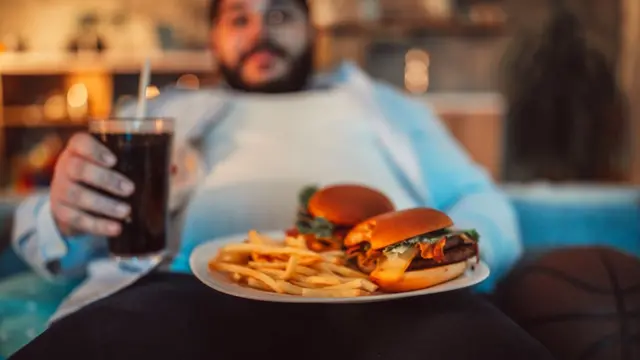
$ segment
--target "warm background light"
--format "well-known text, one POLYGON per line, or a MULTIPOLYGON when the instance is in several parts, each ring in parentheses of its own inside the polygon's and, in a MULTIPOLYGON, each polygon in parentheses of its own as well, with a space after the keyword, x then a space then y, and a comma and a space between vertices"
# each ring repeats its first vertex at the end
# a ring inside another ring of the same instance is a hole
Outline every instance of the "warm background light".
POLYGON ((52 120, 62 120, 66 117, 67 113, 67 104, 65 96, 61 94, 55 94, 48 98, 44 104, 43 112, 46 118, 52 120))
POLYGON ((430 60, 429 55, 426 51, 419 49, 410 49, 405 56, 405 73, 404 78, 405 88, 410 92, 414 94, 421 94, 427 92, 429 85, 429 68, 430 60))
POLYGON ((71 86, 67 93, 67 109, 68 115, 71 120, 79 121, 84 118, 85 118, 88 112, 88 99, 89 99, 87 86, 82 83, 78 83, 71 86))
POLYGON ((157 86, 153 85, 151 85, 147 87, 146 92, 146 97, 147 99, 151 99, 157 97, 160 93, 160 91, 157 86))
POLYGON ((199 78, 195 75, 191 74, 185 74, 180 77, 177 81, 177 87, 185 89, 197 90, 200 86, 200 82, 199 78))
POLYGON ((70 107, 77 108, 82 107, 86 105, 88 100, 88 92, 87 88, 84 84, 80 83, 79 84, 75 84, 68 90, 67 95, 67 103, 70 107))

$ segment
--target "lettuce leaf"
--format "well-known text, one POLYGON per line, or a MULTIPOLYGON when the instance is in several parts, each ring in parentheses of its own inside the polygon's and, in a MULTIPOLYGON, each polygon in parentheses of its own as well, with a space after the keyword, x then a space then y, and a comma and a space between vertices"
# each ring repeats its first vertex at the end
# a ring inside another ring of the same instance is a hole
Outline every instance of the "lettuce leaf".
POLYGON ((301 234, 312 234, 319 238, 332 238, 335 228, 333 224, 324 218, 320 217, 313 218, 304 216, 302 218, 299 216, 296 226, 298 230, 301 234))
POLYGON ((303 188, 299 193, 298 198, 299 206, 304 209, 307 209, 309 201, 314 194, 319 190, 318 186, 312 185, 303 188))
POLYGON ((335 228, 333 224, 327 220, 320 217, 314 218, 308 211, 308 203, 312 196, 320 189, 314 185, 304 187, 300 192, 298 200, 299 202, 299 207, 296 222, 296 229, 302 234, 312 234, 319 238, 331 238, 335 228))
POLYGON ((407 249, 420 243, 435 244, 444 236, 448 239, 452 237, 464 234, 476 242, 478 242, 480 238, 479 233, 475 229, 467 230, 455 230, 445 229, 443 230, 411 238, 402 242, 391 245, 384 249, 383 252, 388 253, 401 253, 407 250, 407 249))

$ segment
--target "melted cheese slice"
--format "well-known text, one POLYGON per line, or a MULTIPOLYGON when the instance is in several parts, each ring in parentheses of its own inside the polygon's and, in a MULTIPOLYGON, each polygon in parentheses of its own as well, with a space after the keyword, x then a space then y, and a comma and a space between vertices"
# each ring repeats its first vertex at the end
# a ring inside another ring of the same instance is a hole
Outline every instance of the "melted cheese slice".
POLYGON ((389 282, 395 282, 400 281, 403 277, 412 260, 414 259, 418 252, 417 246, 413 246, 400 253, 389 253, 381 259, 375 271, 371 273, 371 278, 382 283, 389 282))

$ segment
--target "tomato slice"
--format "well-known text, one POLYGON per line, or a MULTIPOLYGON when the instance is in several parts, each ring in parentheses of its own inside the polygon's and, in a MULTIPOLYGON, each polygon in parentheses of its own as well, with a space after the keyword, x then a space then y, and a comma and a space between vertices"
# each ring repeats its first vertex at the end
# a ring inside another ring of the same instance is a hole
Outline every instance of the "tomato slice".
POLYGON ((420 243, 419 246, 420 252, 420 256, 424 259, 433 259, 438 262, 442 262, 444 259, 444 248, 446 244, 446 237, 442 237, 439 241, 434 244, 424 243, 420 243))
POLYGON ((285 231, 285 235, 288 237, 296 237, 300 234, 297 228, 291 228, 285 231))

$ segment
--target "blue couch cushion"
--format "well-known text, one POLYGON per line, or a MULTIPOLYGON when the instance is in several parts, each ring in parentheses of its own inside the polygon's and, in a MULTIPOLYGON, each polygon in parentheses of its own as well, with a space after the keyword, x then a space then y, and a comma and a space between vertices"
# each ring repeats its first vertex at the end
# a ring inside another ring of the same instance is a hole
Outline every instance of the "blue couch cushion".
POLYGON ((8 357, 39 334, 46 328, 48 319, 56 310, 63 298, 67 296, 78 283, 72 282, 57 284, 53 284, 44 280, 36 274, 31 272, 21 273, 0 280, 0 356, 8 357))
POLYGON ((529 253, 569 246, 583 246, 596 245, 609 246, 640 257, 640 189, 620 187, 566 185, 564 186, 518 186, 504 187, 508 192, 517 211, 524 247, 529 253))

